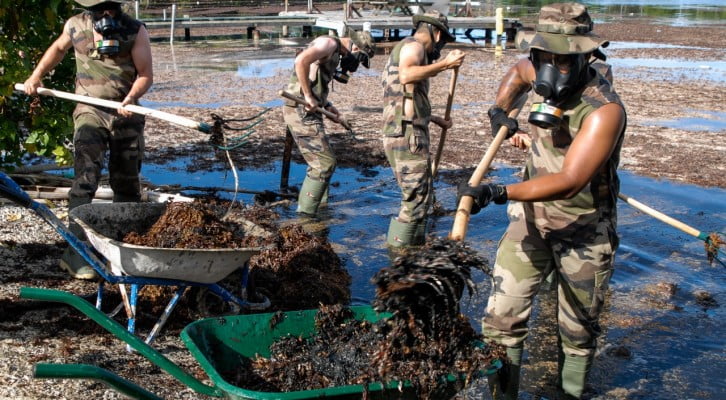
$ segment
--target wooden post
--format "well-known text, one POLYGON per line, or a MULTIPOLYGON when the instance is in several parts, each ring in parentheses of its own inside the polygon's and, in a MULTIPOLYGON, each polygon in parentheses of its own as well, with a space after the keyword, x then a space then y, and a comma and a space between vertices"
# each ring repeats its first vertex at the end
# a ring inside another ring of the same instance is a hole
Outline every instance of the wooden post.
POLYGON ((293 137, 288 127, 286 127, 286 132, 285 145, 283 153, 283 157, 281 170, 281 174, 280 189, 285 191, 288 187, 288 183, 290 170, 291 156, 292 149, 294 141, 293 137))
POLYGON ((172 4, 171 19, 170 38, 170 43, 173 43, 174 38, 175 20, 176 4, 172 4))
POLYGON ((495 11, 496 18, 495 22, 496 34, 496 40, 498 43, 501 39, 504 32, 503 21, 503 8, 499 7, 500 8, 496 8, 496 13, 495 11))

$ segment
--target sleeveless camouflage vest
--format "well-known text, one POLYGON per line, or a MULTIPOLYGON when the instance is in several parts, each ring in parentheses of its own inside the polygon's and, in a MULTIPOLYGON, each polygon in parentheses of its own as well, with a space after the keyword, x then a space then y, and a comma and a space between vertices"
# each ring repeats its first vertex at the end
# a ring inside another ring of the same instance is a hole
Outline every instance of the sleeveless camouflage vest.
MULTIPOLYGON (((614 103, 624 106, 608 80, 597 71, 594 76, 584 88, 581 98, 575 98, 571 103, 563 105, 564 113, 562 123, 557 129, 547 130, 532 125, 532 151, 526 167, 524 180, 561 171, 565 156, 586 117, 605 104, 614 103)), ((622 130, 610 157, 587 185, 572 199, 533 203, 534 217, 538 228, 548 231, 554 230, 567 231, 576 227, 598 222, 599 218, 615 218, 617 195, 619 191, 619 179, 616 172, 619 162, 621 149, 625 128, 622 130)), ((533 103, 543 101, 542 97, 534 94, 533 103)))
MULTIPOLYGON (((142 23, 122 13, 119 21, 122 31, 111 38, 119 40, 119 53, 112 55, 100 55, 95 47, 94 41, 92 16, 88 13, 83 13, 74 16, 67 21, 66 29, 71 38, 75 52, 76 64, 76 93, 109 100, 121 100, 129 93, 137 74, 131 55, 131 50, 142 23)), ((83 105, 79 104, 76 110, 83 105)))
MULTIPOLYGON (((383 73, 382 82, 384 89, 383 132, 384 136, 400 136, 404 134, 403 127, 403 122, 410 122, 415 127, 428 132, 428 126, 431 114, 431 107, 428 96, 429 88, 429 80, 427 79, 414 83, 414 89, 412 93, 406 92, 405 85, 400 84, 399 75, 400 52, 404 45, 416 41, 412 36, 400 41, 393 49, 383 73), (404 116, 404 102, 413 101, 414 114, 411 119, 404 116)), ((424 65, 429 65, 428 58, 425 54, 424 59, 424 65)))
MULTIPOLYGON (((335 72, 340 60, 340 55, 341 43, 338 37, 327 36, 335 40, 337 46, 335 51, 331 54, 327 60, 319 60, 314 63, 317 67, 315 78, 311 83, 311 88, 313 95, 322 106, 326 105, 329 92, 329 84, 333 78, 335 72)), ((301 86, 294 68, 286 90, 291 93, 302 95, 301 86)), ((297 106, 297 103, 290 101, 286 101, 287 106, 297 106)))

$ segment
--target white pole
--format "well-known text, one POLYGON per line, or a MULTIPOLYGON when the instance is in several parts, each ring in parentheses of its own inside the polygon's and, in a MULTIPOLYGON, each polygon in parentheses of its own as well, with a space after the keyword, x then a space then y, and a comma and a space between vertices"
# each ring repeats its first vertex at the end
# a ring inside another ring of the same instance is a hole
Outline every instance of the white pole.
POLYGON ((164 8, 163 11, 163 21, 166 21, 166 8, 164 8))
POLYGON ((177 4, 172 4, 171 24, 170 37, 170 43, 173 43, 174 39, 174 32, 176 5, 177 4))
POLYGON ((135 6, 135 19, 139 20, 139 1, 136 1, 134 2, 135 6))
MULTIPOLYGON (((170 122, 178 125, 208 133, 211 131, 211 127, 207 124, 169 113, 131 104, 123 106, 123 108, 134 113, 152 117, 170 122)), ((122 108, 122 103, 120 102, 81 95, 41 87, 37 89, 38 94, 55 97, 78 102, 114 109, 122 108)), ((24 92, 25 88, 23 84, 15 83, 14 89, 20 92, 24 92)))

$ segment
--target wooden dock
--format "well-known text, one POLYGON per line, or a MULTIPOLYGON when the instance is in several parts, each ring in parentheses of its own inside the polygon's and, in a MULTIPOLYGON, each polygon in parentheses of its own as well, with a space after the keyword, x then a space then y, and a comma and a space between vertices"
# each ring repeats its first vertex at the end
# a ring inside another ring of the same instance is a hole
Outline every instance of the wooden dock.
MULTIPOLYGON (((342 12, 310 13, 283 13, 277 16, 205 17, 190 17, 176 19, 173 24, 176 37, 177 29, 183 29, 185 41, 191 40, 192 30, 211 29, 218 31, 228 28, 229 32, 239 32, 246 29, 248 38, 252 39, 255 31, 262 27, 279 27, 283 30, 281 36, 286 36, 287 27, 302 27, 304 33, 311 34, 313 27, 324 28, 337 31, 339 35, 344 34, 344 26, 357 30, 361 30, 365 27, 369 27, 373 31, 380 31, 382 37, 398 37, 399 31, 412 30, 412 16, 404 15, 374 15, 370 13, 364 13, 362 17, 346 18, 342 12)), ((452 16, 448 18, 450 29, 468 31, 476 29, 485 30, 487 38, 495 30, 496 24, 495 17, 460 17, 452 16)), ((160 32, 165 32, 166 38, 171 36, 172 20, 145 20, 144 22, 154 37, 158 37, 160 32)), ((518 19, 504 18, 504 32, 511 41, 516 31, 521 25, 518 19)))

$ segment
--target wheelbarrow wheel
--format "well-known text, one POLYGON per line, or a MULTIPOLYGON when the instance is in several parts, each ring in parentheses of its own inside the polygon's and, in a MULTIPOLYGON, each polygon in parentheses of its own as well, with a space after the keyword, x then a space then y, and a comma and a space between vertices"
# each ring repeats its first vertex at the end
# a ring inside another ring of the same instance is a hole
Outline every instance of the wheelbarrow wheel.
POLYGON ((194 296, 198 317, 203 318, 215 317, 220 316, 235 315, 239 314, 241 310, 240 306, 231 301, 228 302, 223 300, 220 296, 208 288, 204 287, 200 287, 195 292, 194 296))

